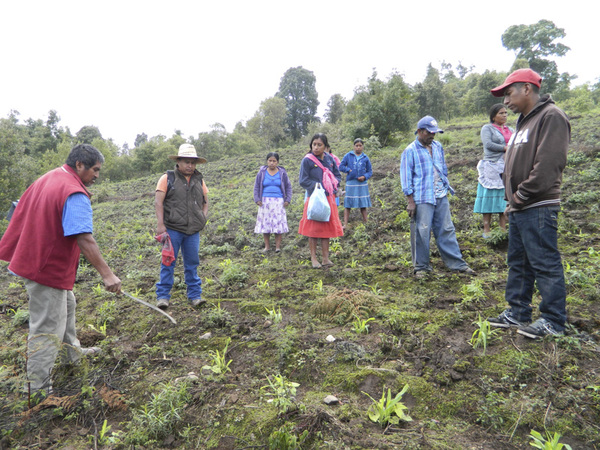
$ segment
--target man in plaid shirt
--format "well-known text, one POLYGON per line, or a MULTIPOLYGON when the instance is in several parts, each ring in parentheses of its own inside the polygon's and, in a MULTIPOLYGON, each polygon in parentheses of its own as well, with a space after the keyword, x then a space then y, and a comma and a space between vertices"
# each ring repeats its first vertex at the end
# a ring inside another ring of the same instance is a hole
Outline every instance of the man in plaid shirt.
POLYGON ((457 240, 454 226, 452 222, 447 195, 455 193, 447 180, 448 171, 445 161, 444 151, 440 142, 434 140, 436 133, 443 133, 433 116, 425 116, 418 122, 415 141, 408 146, 402 154, 400 172, 402 187, 408 203, 407 210, 411 220, 411 248, 415 277, 421 278, 433 270, 430 264, 430 238, 433 231, 440 254, 445 264, 450 269, 472 275, 476 274, 463 259, 457 240))

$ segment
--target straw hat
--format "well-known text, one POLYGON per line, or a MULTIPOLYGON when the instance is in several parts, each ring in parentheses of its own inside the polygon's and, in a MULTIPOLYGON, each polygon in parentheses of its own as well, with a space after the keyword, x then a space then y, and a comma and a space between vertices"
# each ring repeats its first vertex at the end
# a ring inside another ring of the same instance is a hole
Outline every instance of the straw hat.
POLYGON ((204 158, 198 156, 196 150, 194 146, 190 144, 182 144, 179 148, 178 155, 172 155, 168 157, 171 159, 176 160, 180 158, 196 159, 198 163, 202 164, 208 161, 204 158))

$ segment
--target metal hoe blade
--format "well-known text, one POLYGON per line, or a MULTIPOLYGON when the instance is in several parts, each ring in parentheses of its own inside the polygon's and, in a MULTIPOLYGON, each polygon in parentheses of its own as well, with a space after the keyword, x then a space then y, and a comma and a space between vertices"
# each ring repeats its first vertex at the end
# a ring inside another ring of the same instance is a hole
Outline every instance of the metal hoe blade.
POLYGON ((177 324, 176 320, 168 314, 162 310, 155 306, 151 304, 139 299, 124 291, 121 291, 122 294, 132 299, 133 300, 138 302, 162 314, 168 318, 173 324, 177 324))
POLYGON ((417 260, 416 255, 416 245, 417 233, 418 229, 416 221, 416 211, 414 216, 410 219, 410 232, 411 248, 411 252, 413 267, 413 272, 414 270, 414 264, 415 266, 417 260))

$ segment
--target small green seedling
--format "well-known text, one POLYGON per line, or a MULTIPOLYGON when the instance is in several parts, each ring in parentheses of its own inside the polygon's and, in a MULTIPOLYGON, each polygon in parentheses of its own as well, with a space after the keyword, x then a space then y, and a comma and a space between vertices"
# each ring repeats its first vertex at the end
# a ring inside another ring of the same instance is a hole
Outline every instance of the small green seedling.
POLYGON ((462 285, 461 290, 463 298, 463 303, 469 303, 478 302, 482 301, 486 299, 486 295, 481 280, 477 279, 468 284, 462 285))
POLYGON ((336 238, 332 238, 330 241, 330 249, 331 253, 335 253, 334 254, 342 251, 342 247, 340 242, 340 238, 338 237, 336 238))
POLYGON ((102 427, 98 434, 98 443, 102 445, 106 444, 108 442, 109 432, 111 428, 111 426, 107 424, 107 420, 105 419, 102 427))
POLYGON ((376 284, 373 286, 367 284, 363 284, 363 286, 369 288, 373 294, 378 295, 382 293, 384 291, 378 287, 378 283, 374 283, 376 284))
POLYGON ((106 336, 107 332, 107 325, 106 320, 104 323, 97 328, 92 324, 88 324, 89 327, 93 330, 106 336))
POLYGON ((261 280, 260 279, 257 283, 257 288, 261 290, 265 290, 269 288, 269 281, 268 279, 263 281, 261 280))
POLYGON ((268 314, 267 319, 270 320, 273 324, 277 324, 281 322, 282 320, 282 315, 280 306, 276 312, 275 307, 271 310, 265 307, 265 311, 266 310, 268 314))
POLYGON ((353 326, 353 330, 358 334, 368 334, 369 330, 369 326, 368 323, 375 320, 374 318, 365 319, 361 319, 359 316, 355 315, 355 318, 352 324, 353 326))
POLYGON ((282 375, 274 375, 273 379, 267 376, 268 385, 261 387, 261 390, 270 390, 270 392, 265 392, 266 397, 267 396, 273 397, 272 402, 277 406, 281 413, 284 413, 288 411, 295 402, 296 388, 300 386, 300 384, 295 382, 289 381, 282 375))
POLYGON ((353 258, 352 258, 351 262, 346 265, 351 268, 355 268, 359 266, 358 265, 359 261, 353 258))
POLYGON ((323 291, 323 281, 321 278, 319 281, 314 283, 313 286, 313 290, 315 290, 317 292, 322 293, 323 291))
POLYGON ((214 351, 210 351, 209 354, 212 359, 213 364, 203 366, 202 369, 208 369, 217 374, 223 374, 227 372, 231 372, 229 366, 233 360, 226 361, 226 355, 231 338, 228 338, 224 349, 222 353, 218 350, 214 351))
POLYGON ((472 323, 478 325, 479 328, 474 331, 472 337, 470 341, 470 345, 475 349, 482 345, 483 348, 483 354, 485 355, 488 343, 490 339, 498 330, 491 328, 491 324, 486 320, 481 318, 481 315, 479 315, 478 321, 472 323))
POLYGON ((572 450, 571 446, 559 442, 561 435, 556 432, 552 435, 547 431, 545 437, 540 433, 532 429, 530 433, 530 438, 534 441, 529 444, 534 447, 545 450, 560 450, 564 448, 566 450, 572 450))
POLYGON ((98 283, 97 285, 92 287, 92 289, 93 293, 97 296, 101 296, 103 292, 103 287, 98 283))
POLYGON ((383 427, 387 426, 389 423, 394 424, 398 424, 400 420, 407 421, 412 421, 411 417, 403 412, 408 409, 401 401, 402 397, 409 387, 405 385, 401 392, 399 392, 393 399, 391 395, 391 389, 388 389, 387 398, 384 389, 381 399, 378 401, 374 400, 370 395, 364 392, 362 393, 369 397, 373 402, 368 410, 369 417, 373 422, 378 423, 383 427))

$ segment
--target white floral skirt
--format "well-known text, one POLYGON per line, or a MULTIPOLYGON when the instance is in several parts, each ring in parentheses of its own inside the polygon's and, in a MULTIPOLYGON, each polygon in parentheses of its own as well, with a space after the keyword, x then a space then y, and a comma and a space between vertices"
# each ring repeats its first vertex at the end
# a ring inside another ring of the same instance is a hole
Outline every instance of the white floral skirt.
POLYGON ((284 202, 283 198, 263 197, 262 200, 262 206, 259 207, 258 211, 256 224, 254 232, 258 234, 280 234, 289 232, 287 221, 286 209, 283 207, 284 202))

